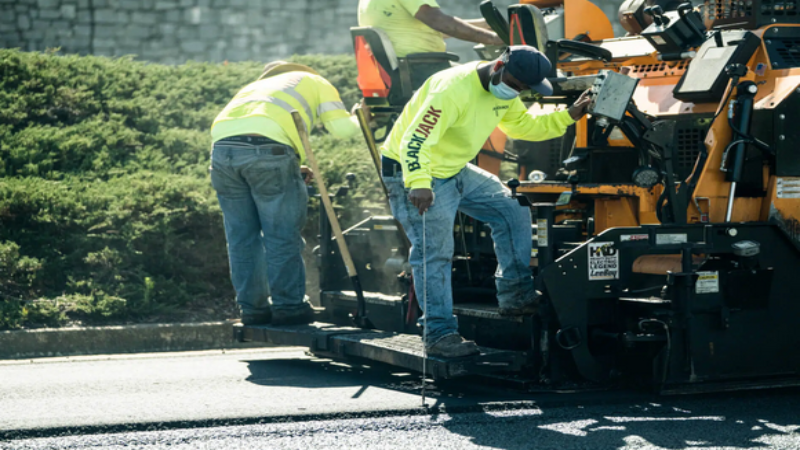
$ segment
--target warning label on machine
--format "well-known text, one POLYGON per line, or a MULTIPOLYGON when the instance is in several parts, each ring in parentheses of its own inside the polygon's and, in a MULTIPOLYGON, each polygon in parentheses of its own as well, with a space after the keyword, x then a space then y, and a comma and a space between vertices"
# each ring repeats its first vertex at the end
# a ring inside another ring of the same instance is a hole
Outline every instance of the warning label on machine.
POLYGON ((704 271, 702 272, 698 272, 698 278, 695 285, 695 292, 698 294, 719 293, 719 275, 717 271, 704 271))
POLYGON ((538 247, 546 247, 548 244, 547 221, 546 219, 537 219, 537 243, 538 247))
POLYGON ((778 177, 776 181, 776 194, 777 198, 800 198, 800 178, 778 177))
POLYGON ((615 247, 613 242, 592 242, 588 244, 589 259, 588 260, 589 280, 610 280, 619 278, 619 256, 618 251, 615 247))
POLYGON ((648 234, 633 234, 629 235, 621 235, 620 238, 620 242, 639 241, 647 241, 649 237, 648 234))
POLYGON ((687 243, 687 234, 656 234, 656 245, 665 245, 687 243))

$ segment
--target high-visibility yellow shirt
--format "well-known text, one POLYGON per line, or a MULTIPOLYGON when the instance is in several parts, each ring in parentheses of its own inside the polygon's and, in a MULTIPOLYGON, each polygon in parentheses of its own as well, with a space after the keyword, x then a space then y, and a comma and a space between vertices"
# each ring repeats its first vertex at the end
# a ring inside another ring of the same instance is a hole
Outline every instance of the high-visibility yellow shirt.
POLYGON ((543 141, 563 135, 568 126, 574 123, 567 110, 541 115, 532 115, 519 98, 508 100, 500 100, 482 87, 476 68, 479 63, 471 63, 438 72, 429 78, 406 105, 381 149, 383 155, 401 163, 406 188, 430 188, 432 178, 446 179, 456 175, 470 161, 474 159, 493 130, 498 127, 511 138, 532 141, 543 141))
POLYGON ((278 75, 254 82, 241 89, 213 121, 211 132, 213 142, 231 136, 251 134, 261 135, 293 147, 300 156, 301 162, 305 162, 305 154, 291 112, 297 109, 305 123, 306 129, 310 131, 316 124, 321 123, 333 134, 339 137, 349 137, 355 135, 359 129, 356 123, 350 120, 350 116, 341 100, 338 91, 323 77, 307 72, 295 71, 278 75))
POLYGON ((443 52, 447 48, 442 35, 414 17, 422 5, 426 5, 436 8, 440 8, 435 0, 360 0, 358 7, 358 20, 359 26, 367 26, 380 29, 387 34, 398 57, 403 57, 410 53, 433 52, 443 52))

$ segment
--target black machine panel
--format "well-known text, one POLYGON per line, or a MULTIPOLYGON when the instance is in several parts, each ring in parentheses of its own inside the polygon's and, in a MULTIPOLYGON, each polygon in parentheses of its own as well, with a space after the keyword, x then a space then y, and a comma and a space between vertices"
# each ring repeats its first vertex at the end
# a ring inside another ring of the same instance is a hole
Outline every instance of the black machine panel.
POLYGON ((705 2, 704 15, 704 21, 712 23, 712 28, 723 28, 754 29, 774 23, 800 23, 800 12, 798 8, 798 0, 752 0, 742 1, 720 0, 709 0, 705 2))
POLYGON ((776 176, 783 176, 800 177, 800 152, 798 152, 797 143, 800 142, 800 129, 797 125, 800 118, 800 92, 796 88, 795 91, 778 106, 775 111, 774 124, 774 131, 776 158, 776 176))
POLYGON ((674 97, 679 100, 693 102, 708 102, 721 100, 729 78, 725 71, 726 66, 730 64, 746 64, 760 44, 760 39, 754 34, 748 31, 736 30, 734 31, 722 31, 719 38, 710 38, 704 42, 679 82, 673 91, 674 97))
MULTIPOLYGON (((667 384, 675 384, 800 373, 800 356, 785 349, 798 344, 794 322, 776 319, 800 314, 800 303, 795 301, 796 277, 791 276, 798 270, 797 252, 776 227, 762 223, 738 224, 735 234, 730 233, 728 225, 622 228, 610 229, 544 268, 541 275, 561 328, 555 341, 560 345, 567 344, 580 373, 587 379, 602 380, 612 378, 615 363, 611 352, 600 344, 602 340, 637 323, 640 328, 644 322, 658 325, 657 330, 668 330, 672 340, 664 355, 670 360, 666 370, 656 357, 651 373, 667 384), (647 255, 674 256, 682 263, 679 271, 666 271, 656 279, 635 271, 636 260, 647 255), (607 310, 632 304, 628 318, 636 321, 623 325, 620 312, 604 317, 596 308, 604 303, 607 310), (745 242, 755 242, 768 251, 737 254, 730 249, 745 242), (753 332, 754 329, 770 330, 766 332, 753 332)), ((637 339, 633 334, 625 334, 623 339, 637 339)))
POLYGON ((681 53, 702 43, 705 37, 705 27, 700 15, 694 11, 688 2, 679 6, 677 11, 668 11, 664 12, 662 8, 657 6, 643 10, 652 16, 654 22, 640 34, 646 38, 661 55, 664 60, 676 60, 681 59, 681 53))
POLYGON ((570 126, 564 136, 544 141, 537 142, 517 140, 513 141, 512 150, 518 157, 518 161, 520 165, 525 167, 528 172, 535 170, 539 170, 547 174, 547 179, 552 180, 559 169, 563 167, 563 161, 569 156, 575 137, 575 126, 570 126))
POLYGON ((767 31, 765 41, 765 46, 773 69, 783 69, 800 67, 800 28, 794 27, 774 27, 767 31))
MULTIPOLYGON (((559 169, 578 170, 581 183, 629 183, 633 172, 638 166, 639 162, 636 152, 631 147, 602 147, 606 149, 578 149, 572 150, 574 127, 570 127, 565 137, 540 142, 514 141, 513 150, 519 157, 519 162, 526 167, 527 171, 540 170, 546 173, 549 181, 565 180, 566 175, 558 174, 559 169), (565 167, 563 161, 571 156, 578 156, 577 162, 565 167)), ((704 151, 704 142, 710 123, 710 115, 693 115, 688 118, 684 116, 675 117, 676 125, 672 148, 676 150, 676 175, 681 178, 687 177, 693 170, 699 154, 704 151)))
POLYGON ((676 165, 675 170, 678 177, 682 179, 687 177, 692 173, 698 157, 705 149, 704 141, 710 125, 710 116, 708 117, 693 117, 688 119, 676 118, 676 125, 673 146, 676 152, 676 165))
POLYGON ((632 175, 639 165, 639 159, 637 153, 630 147, 596 147, 579 149, 574 155, 567 168, 571 170, 575 170, 581 183, 631 183, 632 175))

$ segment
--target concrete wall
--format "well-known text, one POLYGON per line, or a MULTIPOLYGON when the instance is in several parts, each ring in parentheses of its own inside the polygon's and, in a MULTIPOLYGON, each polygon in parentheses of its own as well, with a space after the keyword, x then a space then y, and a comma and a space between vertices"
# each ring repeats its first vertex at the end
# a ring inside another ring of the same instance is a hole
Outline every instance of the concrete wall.
MULTIPOLYGON (((0 0, 0 47, 20 48, 29 51, 60 47, 62 52, 114 56, 136 54, 139 59, 165 63, 179 63, 189 60, 213 61, 274 60, 297 54, 319 53, 336 54, 353 52, 348 28, 357 25, 356 11, 358 0, 0 0)), ((464 18, 478 18, 480 0, 438 0, 444 12, 464 18)), ((461 55, 463 61, 475 59, 471 44, 449 39, 448 49, 461 55)), ((621 0, 600 0, 609 17, 616 17, 616 9, 621 0)), ((506 6, 517 1, 495 0, 495 4, 504 12, 506 6)))

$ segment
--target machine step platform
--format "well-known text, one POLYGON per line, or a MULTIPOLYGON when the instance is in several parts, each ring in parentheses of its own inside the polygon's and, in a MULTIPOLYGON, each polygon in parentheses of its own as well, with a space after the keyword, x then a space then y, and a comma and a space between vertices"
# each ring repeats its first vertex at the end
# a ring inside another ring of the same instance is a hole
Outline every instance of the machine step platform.
MULTIPOLYGON (((339 326, 331 324, 316 322, 308 325, 282 326, 261 325, 257 326, 243 326, 239 324, 234 326, 234 338, 242 342, 262 342, 285 346, 296 346, 307 347, 313 355, 338 359, 359 358, 375 361, 418 372, 422 372, 423 349, 421 336, 339 326)), ((515 372, 521 370, 529 360, 527 352, 502 350, 480 347, 481 353, 475 356, 449 359, 437 357, 427 357, 426 374, 435 379, 444 379, 470 375, 483 375, 500 372, 515 372)))

